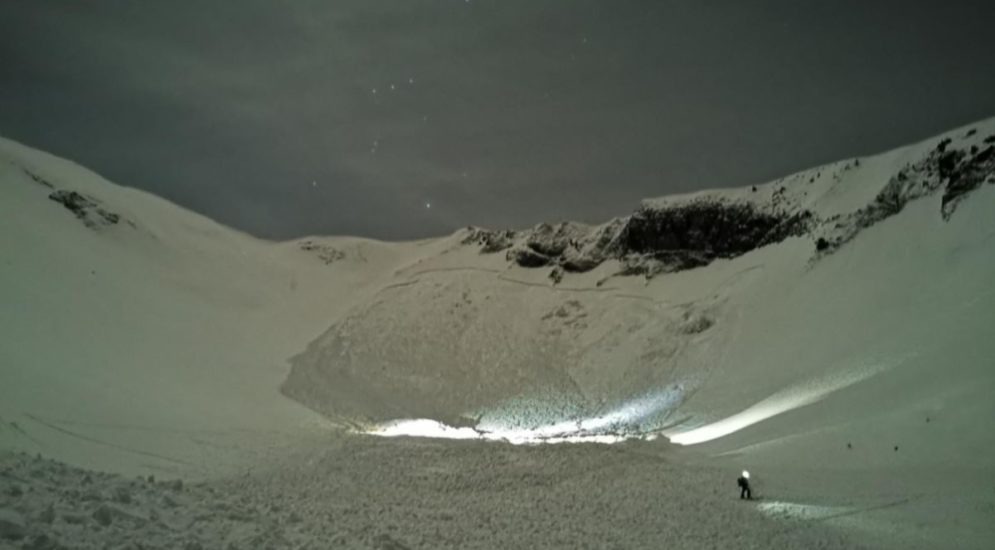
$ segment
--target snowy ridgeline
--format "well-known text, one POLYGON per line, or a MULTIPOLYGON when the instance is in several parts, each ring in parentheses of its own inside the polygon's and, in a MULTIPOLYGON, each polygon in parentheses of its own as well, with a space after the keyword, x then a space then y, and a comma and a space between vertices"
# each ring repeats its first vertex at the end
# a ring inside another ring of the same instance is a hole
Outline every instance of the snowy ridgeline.
POLYGON ((706 266, 717 258, 732 258, 788 238, 804 236, 812 240, 815 255, 828 254, 854 238, 859 232, 900 212, 909 201, 937 194, 942 195, 941 210, 945 220, 953 215, 959 202, 987 181, 995 184, 995 134, 980 134, 977 128, 969 128, 952 137, 938 138, 932 148, 899 160, 888 174, 875 173, 869 182, 859 158, 806 171, 769 183, 741 189, 698 192, 690 195, 649 200, 635 214, 595 227, 575 223, 541 224, 527 231, 497 231, 468 227, 464 243, 479 243, 481 252, 487 254, 505 251, 507 260, 526 268, 552 267, 549 277, 558 284, 566 273, 588 272, 611 258, 621 262, 620 275, 654 275, 706 266), (843 213, 820 200, 824 195, 829 198, 857 182, 876 191, 871 201, 843 213))

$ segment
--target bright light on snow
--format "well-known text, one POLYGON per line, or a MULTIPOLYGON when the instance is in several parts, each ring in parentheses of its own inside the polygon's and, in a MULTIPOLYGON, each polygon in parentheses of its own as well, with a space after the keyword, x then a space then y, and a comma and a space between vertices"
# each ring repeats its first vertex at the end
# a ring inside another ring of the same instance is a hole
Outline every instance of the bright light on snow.
POLYGON ((671 442, 683 445, 690 445, 710 441, 733 433, 749 426, 785 412, 817 402, 834 392, 873 376, 904 361, 914 354, 889 361, 879 361, 871 365, 826 377, 822 379, 788 388, 776 393, 739 413, 713 423, 686 431, 665 433, 671 442))
POLYGON ((430 419, 395 420, 378 426, 366 432, 372 435, 388 437, 404 436, 455 439, 476 439, 505 441, 514 444, 574 442, 614 443, 633 438, 655 439, 654 435, 637 430, 640 421, 678 404, 682 388, 678 386, 674 389, 668 389, 629 401, 603 415, 576 420, 563 421, 531 428, 510 428, 499 420, 482 421, 476 428, 455 428, 430 419))
POLYGON ((370 430, 367 434, 385 437, 396 437, 403 436, 448 439, 476 439, 498 441, 504 441, 514 444, 541 443, 580 442, 613 443, 624 440, 626 436, 607 434, 589 434, 550 436, 544 435, 538 431, 516 430, 483 432, 472 428, 455 428, 431 419, 410 419, 393 421, 370 430))
POLYGON ((382 425, 369 433, 385 437, 408 436, 453 439, 472 439, 479 438, 480 433, 471 428, 454 428, 430 419, 417 419, 395 421, 382 425))

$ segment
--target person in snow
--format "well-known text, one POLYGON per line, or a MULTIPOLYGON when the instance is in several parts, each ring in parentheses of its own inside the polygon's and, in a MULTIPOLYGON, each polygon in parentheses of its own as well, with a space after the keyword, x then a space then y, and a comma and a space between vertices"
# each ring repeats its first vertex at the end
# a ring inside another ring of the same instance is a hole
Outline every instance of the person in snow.
POLYGON ((752 495, 750 486, 749 481, 749 472, 744 470, 739 478, 738 477, 737 483, 741 490, 740 499, 752 499, 752 495))

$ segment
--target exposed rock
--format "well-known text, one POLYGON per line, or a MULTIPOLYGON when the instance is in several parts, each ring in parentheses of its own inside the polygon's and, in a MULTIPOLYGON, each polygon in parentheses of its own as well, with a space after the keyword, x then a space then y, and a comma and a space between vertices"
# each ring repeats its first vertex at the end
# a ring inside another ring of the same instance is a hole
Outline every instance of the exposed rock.
POLYGON ((553 263, 553 259, 530 248, 518 248, 520 249, 509 250, 507 254, 507 259, 514 262, 518 265, 524 267, 541 267, 549 265, 553 263))
POLYGON ((50 189, 54 189, 54 185, 46 179, 39 175, 25 168, 22 168, 25 174, 35 182, 41 185, 50 189))
MULTIPOLYGON (((749 201, 727 201, 706 198, 686 203, 660 207, 645 206, 628 218, 620 218, 595 229, 576 223, 541 224, 522 234, 472 229, 463 242, 469 244, 482 244, 482 253, 510 247, 506 255, 508 260, 522 267, 531 268, 549 266, 557 267, 550 275, 555 285, 565 273, 589 272, 611 258, 622 262, 622 275, 646 275, 690 269, 706 265, 716 258, 729 258, 804 233, 813 223, 811 212, 803 210, 777 210, 771 204, 763 208, 749 201)), ((787 199, 777 195, 781 204, 787 204, 787 199)))
POLYGON ((945 138, 933 151, 920 161, 909 164, 892 177, 871 203, 853 213, 838 220, 825 220, 832 223, 822 230, 824 234, 817 239, 816 245, 818 253, 830 253, 851 240, 861 231, 899 213, 910 202, 944 190, 941 200, 941 214, 946 221, 952 216, 960 200, 968 194, 982 185, 995 171, 995 146, 990 146, 972 154, 966 150, 949 148, 950 140, 945 138))
POLYGON ((536 226, 530 231, 526 240, 526 246, 538 253, 551 257, 562 256, 568 247, 579 248, 578 240, 587 237, 587 228, 578 224, 562 223, 555 226, 543 223, 536 226))
POLYGON ((320 244, 310 240, 300 241, 299 248, 303 251, 315 253, 315 255, 327 265, 329 265, 346 257, 345 252, 328 245, 320 244))
POLYGON ((113 225, 118 223, 121 218, 118 214, 110 212, 101 208, 96 200, 85 196, 75 191, 57 190, 48 195, 50 199, 61 204, 76 215, 87 227, 94 228, 104 225, 113 225))
POLYGON ((563 278, 564 272, 563 267, 557 266, 550 272, 549 277, 553 282, 554 285, 560 283, 563 278))
POLYGON ((714 325, 714 321, 710 318, 704 315, 699 314, 695 315, 689 313, 685 315, 683 322, 679 327, 681 332, 688 334, 698 334, 706 331, 714 325))
POLYGON ((622 239, 625 252, 639 254, 684 251, 696 252, 709 259, 734 257, 803 231, 805 214, 788 216, 762 211, 750 203, 727 203, 709 200, 703 200, 684 205, 661 209, 643 208, 630 218, 622 234, 622 239))
POLYGON ((645 255, 631 254, 622 257, 622 269, 619 275, 641 275, 651 278, 659 274, 675 272, 708 265, 714 258, 700 252, 692 251, 677 250, 673 251, 662 251, 645 255))
POLYGON ((956 208, 957 204, 964 196, 981 186, 988 176, 995 171, 995 146, 990 145, 985 148, 969 154, 959 150, 960 154, 949 157, 945 156, 941 160, 940 175, 948 180, 942 198, 942 213, 945 219, 949 219, 956 208))
MULTIPOLYGON (((899 213, 909 202, 942 191, 942 216, 948 220, 961 199, 987 181, 995 181, 995 136, 989 136, 980 147, 976 139, 964 142, 971 134, 956 142, 950 138, 942 139, 918 161, 910 162, 885 183, 870 203, 851 212, 835 214, 828 219, 821 219, 806 207, 806 192, 790 185, 786 178, 765 187, 752 186, 749 194, 706 192, 693 196, 651 201, 631 215, 595 228, 576 223, 540 224, 527 231, 517 232, 470 228, 463 244, 479 244, 483 254, 505 249, 508 261, 525 268, 553 267, 549 278, 557 285, 567 273, 587 272, 610 260, 617 260, 622 265, 618 275, 641 275, 646 277, 705 266, 717 259, 733 258, 765 246, 807 234, 815 243, 814 259, 831 254, 865 229, 899 213)), ((832 176, 834 182, 840 182, 845 171, 861 168, 860 158, 836 164, 832 176)), ((814 182, 822 177, 823 171, 809 171, 795 176, 791 180, 814 182)))
POLYGON ((463 244, 477 244, 481 245, 480 253, 487 254, 495 253, 509 248, 513 245, 516 233, 510 230, 496 231, 492 231, 484 229, 471 227, 467 236, 462 241, 463 244))
POLYGON ((578 257, 574 258, 566 258, 562 261, 561 266, 564 271, 575 273, 581 273, 589 271, 600 265, 604 260, 604 258, 590 257, 578 257))

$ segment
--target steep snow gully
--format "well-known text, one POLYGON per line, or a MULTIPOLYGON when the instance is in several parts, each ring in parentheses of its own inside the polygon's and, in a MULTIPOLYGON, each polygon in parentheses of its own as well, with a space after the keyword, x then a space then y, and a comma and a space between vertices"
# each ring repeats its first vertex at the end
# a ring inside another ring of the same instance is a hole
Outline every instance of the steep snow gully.
POLYGON ((0 548, 276 548, 755 547, 991 548, 995 441, 986 419, 995 418, 995 339, 995 118, 883 154, 844 160, 759 185, 646 200, 635 213, 594 227, 570 222, 499 231, 470 227, 443 238, 395 244, 349 237, 313 237, 279 244, 251 238, 143 192, 114 185, 77 165, 2 139, 0 147, 0 548), (758 502, 740 503, 734 480, 748 468, 758 502))

